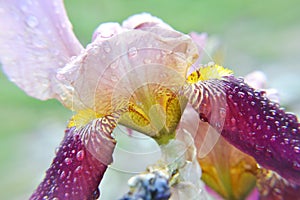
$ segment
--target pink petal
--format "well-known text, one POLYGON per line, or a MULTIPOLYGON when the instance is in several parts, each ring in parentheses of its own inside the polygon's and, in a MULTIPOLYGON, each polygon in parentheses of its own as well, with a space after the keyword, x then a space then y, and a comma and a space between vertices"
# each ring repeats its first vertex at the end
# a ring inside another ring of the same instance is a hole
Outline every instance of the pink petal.
POLYGON ((31 200, 53 199, 76 200, 91 200, 96 199, 100 196, 98 186, 107 168, 107 165, 112 162, 112 155, 115 145, 115 141, 110 135, 115 126, 115 122, 111 123, 107 123, 108 118, 104 117, 104 118, 99 119, 92 122, 82 129, 78 130, 74 127, 66 130, 65 136, 49 169, 47 170, 45 178, 31 197, 31 200))
POLYGON ((275 171, 290 182, 300 184, 300 126, 296 116, 286 112, 275 103, 266 98, 262 92, 258 92, 245 84, 243 80, 232 77, 224 77, 222 80, 212 79, 194 84, 189 87, 187 93, 190 102, 194 108, 199 114, 201 120, 207 122, 222 134, 229 142, 242 151, 254 157, 259 164, 268 169, 275 171))
POLYGON ((54 77, 57 69, 62 67, 69 61, 72 56, 78 55, 82 47, 73 33, 72 28, 65 11, 62 0, 54 0, 36 1, 38 0, 26 1, 13 0, 9 1, 1 1, 0 4, 0 59, 7 76, 29 95, 41 99, 58 98, 54 88, 59 86, 54 77))
POLYGON ((110 112, 114 109, 118 109, 124 107, 128 107, 128 102, 130 98, 137 98, 141 103, 145 104, 150 99, 145 97, 150 95, 149 89, 141 94, 136 94, 135 91, 139 88, 148 84, 155 84, 158 86, 177 87, 184 84, 186 72, 187 68, 194 62, 197 57, 197 49, 188 36, 172 30, 164 29, 155 27, 147 30, 129 30, 116 35, 105 41, 97 39, 86 48, 82 53, 59 72, 59 78, 66 86, 75 89, 74 99, 78 99, 80 103, 74 103, 74 109, 77 110, 89 108, 101 114, 105 114, 110 112))
POLYGON ((122 27, 124 28, 131 29, 138 29, 144 27, 158 26, 162 28, 173 30, 173 28, 164 22, 160 19, 148 13, 140 13, 142 14, 137 14, 130 17, 122 23, 122 27))

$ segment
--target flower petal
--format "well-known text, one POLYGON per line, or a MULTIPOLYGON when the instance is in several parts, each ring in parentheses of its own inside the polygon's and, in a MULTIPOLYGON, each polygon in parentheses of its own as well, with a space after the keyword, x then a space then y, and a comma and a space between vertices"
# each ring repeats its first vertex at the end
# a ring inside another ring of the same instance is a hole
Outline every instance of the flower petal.
POLYGON ((299 185, 295 185, 290 183, 281 177, 276 173, 269 170, 263 169, 259 169, 258 172, 257 176, 258 178, 257 183, 257 187, 260 194, 260 199, 263 200, 286 199, 300 199, 300 187, 299 185))
POLYGON ((159 26, 163 28, 173 30, 171 27, 160 19, 148 13, 140 13, 142 14, 137 14, 130 17, 122 23, 122 27, 129 29, 137 29, 152 26, 159 26))
POLYGON ((156 134, 165 127, 171 133, 173 133, 181 116, 181 111, 185 106, 177 94, 179 89, 185 82, 186 71, 189 67, 197 58, 197 48, 189 36, 183 34, 175 31, 158 27, 153 27, 141 30, 129 30, 116 35, 107 40, 96 40, 87 47, 82 53, 59 72, 59 78, 67 87, 74 88, 74 110, 78 111, 83 110, 91 110, 95 113, 100 116, 125 108, 130 112, 123 115, 121 119, 121 123, 139 131, 152 136, 156 134))
POLYGON ((65 11, 62 0, 44 1, 33 0, 27 1, 11 0, 13 1, 1 1, 0 4, 0 35, 0 59, 4 70, 8 77, 29 95, 41 99, 58 98, 55 89, 57 83, 55 79, 55 70, 62 67, 68 62, 72 56, 78 55, 82 47, 73 33, 72 28, 65 11))
POLYGON ((110 117, 106 117, 96 120, 87 125, 85 128, 79 130, 74 127, 67 129, 64 139, 59 148, 50 168, 47 170, 45 178, 31 197, 32 200, 52 199, 89 200, 96 199, 100 196, 98 186, 107 168, 107 165, 112 162, 112 155, 115 145, 115 141, 110 137, 111 132, 115 126, 115 123, 107 123, 110 117), (93 151, 89 151, 94 147, 93 151))
POLYGON ((226 199, 242 199, 254 188, 256 179, 254 175, 257 169, 256 162, 253 158, 237 149, 222 138, 209 124, 198 119, 198 113, 188 104, 183 114, 179 125, 179 129, 183 129, 192 134, 194 138, 197 150, 198 158, 202 171, 202 179, 207 185, 226 199))
POLYGON ((199 114, 201 120, 207 122, 225 137, 229 142, 242 151, 254 157, 258 163, 265 168, 273 170, 292 183, 300 183, 300 126, 296 116, 286 112, 275 103, 266 98, 263 92, 259 92, 250 87, 241 79, 237 79, 232 76, 223 76, 223 78, 200 81, 194 84, 190 84, 187 88, 186 93, 190 102, 194 108, 199 114))

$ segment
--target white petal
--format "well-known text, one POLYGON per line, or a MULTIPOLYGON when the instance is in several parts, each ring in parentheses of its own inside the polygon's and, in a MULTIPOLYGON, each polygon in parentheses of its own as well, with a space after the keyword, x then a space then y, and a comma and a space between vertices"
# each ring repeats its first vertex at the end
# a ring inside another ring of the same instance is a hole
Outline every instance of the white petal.
POLYGON ((10 1, 0 1, 0 59, 4 70, 8 77, 29 95, 41 99, 58 98, 54 91, 57 83, 54 78, 55 73, 58 68, 62 67, 69 61, 71 57, 80 54, 82 47, 73 33, 72 28, 65 11, 62 0, 46 0, 42 1, 34 0, 12 0, 10 1))

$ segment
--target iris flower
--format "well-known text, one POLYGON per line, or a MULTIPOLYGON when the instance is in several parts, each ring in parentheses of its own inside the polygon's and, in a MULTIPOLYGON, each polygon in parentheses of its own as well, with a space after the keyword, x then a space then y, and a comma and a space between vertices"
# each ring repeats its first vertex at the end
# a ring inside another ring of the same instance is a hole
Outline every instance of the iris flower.
MULTIPOLYGON (((107 168, 113 161, 112 156, 116 143, 113 132, 117 125, 123 125, 152 137, 168 155, 177 154, 176 146, 170 143, 192 135, 194 139, 192 151, 183 151, 189 156, 183 157, 187 163, 192 163, 197 172, 178 165, 171 176, 177 171, 179 178, 174 182, 166 182, 175 188, 179 186, 184 178, 191 180, 195 174, 196 179, 200 179, 199 170, 195 164, 195 150, 203 172, 203 179, 205 183, 225 198, 244 198, 254 186, 256 181, 262 198, 297 196, 297 189, 300 183, 300 129, 297 117, 287 112, 276 103, 267 98, 266 92, 252 88, 241 78, 234 77, 232 71, 214 63, 200 65, 203 45, 203 37, 196 34, 186 35, 175 30, 161 20, 148 14, 135 15, 121 24, 115 23, 106 23, 99 26, 94 33, 92 42, 84 49, 74 34, 61 0, 0 1, 0 59, 7 76, 30 96, 43 100, 54 98, 76 113, 67 126, 63 140, 50 167, 47 171, 44 179, 29 199, 96 199, 100 195, 98 186, 107 168), (174 148, 167 148, 169 144, 174 148)), ((164 179, 164 175, 156 173, 158 180, 164 179)), ((169 176, 166 181, 172 181, 169 176)))

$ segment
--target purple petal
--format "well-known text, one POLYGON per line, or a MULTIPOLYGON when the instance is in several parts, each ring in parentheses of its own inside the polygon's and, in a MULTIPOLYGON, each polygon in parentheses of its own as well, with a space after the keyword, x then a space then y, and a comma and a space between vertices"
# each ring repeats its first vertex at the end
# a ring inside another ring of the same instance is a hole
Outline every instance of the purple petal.
POLYGON ((257 178, 257 187, 260 194, 260 200, 277 200, 285 199, 290 200, 288 199, 299 200, 300 198, 300 187, 299 185, 295 185, 288 182, 277 174, 271 171, 265 169, 261 169, 258 171, 257 178))
POLYGON ((31 197, 31 200, 53 199, 88 200, 96 199, 100 196, 98 186, 107 168, 107 165, 112 162, 112 153, 116 142, 111 138, 110 134, 115 125, 114 123, 107 126, 106 125, 107 120, 102 121, 103 118, 88 125, 82 129, 78 130, 74 127, 67 129, 64 139, 60 146, 55 158, 46 173, 46 177, 31 197), (97 144, 97 154, 100 155, 96 157, 95 151, 90 154, 90 150, 92 144, 97 144), (86 137, 87 134, 92 134, 97 135, 97 138, 86 137), (89 138, 91 143, 87 144, 86 138, 89 138), (97 127, 92 127, 93 125, 97 125, 97 127), (91 140, 97 140, 96 143, 91 140), (105 130, 109 130, 106 133, 105 130))
POLYGON ((194 108, 199 114, 201 120, 206 121, 222 134, 228 141, 242 151, 254 157, 258 163, 264 167, 275 171, 290 182, 300 184, 300 127, 296 116, 286 112, 277 104, 266 98, 263 92, 256 91, 250 87, 241 79, 237 79, 231 76, 220 79, 211 79, 193 84, 188 88, 187 92, 190 102, 194 108))
POLYGON ((72 28, 65 11, 62 0, 50 0, 40 1, 36 0, 26 1, 12 0, 10 1, 0 1, 0 35, 0 59, 7 76, 29 95, 41 99, 57 98, 57 94, 54 90, 58 85, 55 81, 54 76, 57 69, 64 66, 68 62, 72 56, 78 55, 82 47, 73 33, 72 28))

